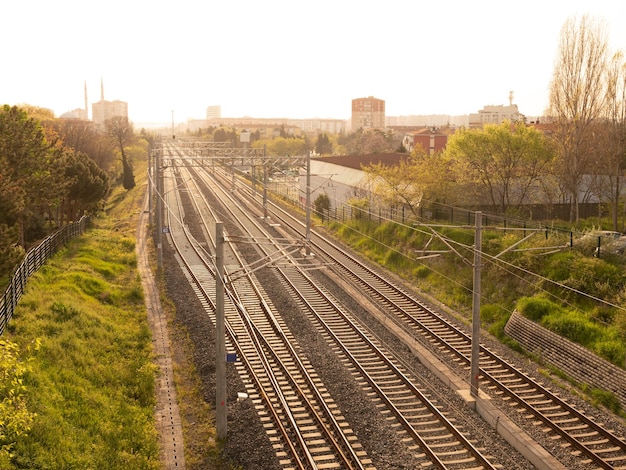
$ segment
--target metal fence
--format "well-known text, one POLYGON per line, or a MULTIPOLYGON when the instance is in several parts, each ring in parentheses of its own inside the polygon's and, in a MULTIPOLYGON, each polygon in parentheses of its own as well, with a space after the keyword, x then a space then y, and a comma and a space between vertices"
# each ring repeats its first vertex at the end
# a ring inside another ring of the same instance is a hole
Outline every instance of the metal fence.
MULTIPOLYGON (((359 208, 343 203, 325 212, 323 217, 343 221, 354 219, 377 221, 390 221, 402 223, 423 222, 427 221, 445 223, 453 225, 474 224, 474 218, 476 211, 481 211, 485 222, 514 227, 554 227, 556 222, 565 225, 569 217, 570 204, 530 205, 522 206, 519 210, 520 214, 516 217, 508 214, 502 214, 492 206, 477 206, 470 208, 455 207, 434 203, 420 206, 415 213, 403 205, 393 206, 375 205, 374 207, 359 208)), ((580 218, 597 217, 608 217, 608 210, 597 203, 579 204, 580 212, 580 218)))
MULTIPOLYGON (((329 210, 325 210, 323 214, 316 214, 324 220, 335 220, 343 222, 351 220, 366 220, 380 223, 387 221, 411 225, 422 224, 443 224, 453 226, 475 226, 476 211, 481 209, 483 225, 495 225, 506 229, 507 227, 534 230, 548 230, 548 226, 538 221, 528 220, 497 214, 492 207, 466 209, 434 204, 421 207, 414 213, 404 206, 387 207, 381 206, 372 208, 368 207, 363 209, 354 207, 347 204, 343 204, 329 210)), ((551 223, 548 231, 569 232, 571 230, 555 228, 551 223)))
POLYGON ((53 255, 68 241, 83 234, 86 229, 89 217, 84 215, 79 221, 69 224, 50 235, 38 244, 27 252, 24 258, 13 274, 10 282, 0 300, 0 335, 2 335, 7 325, 11 319, 17 305, 25 290, 28 279, 53 255))

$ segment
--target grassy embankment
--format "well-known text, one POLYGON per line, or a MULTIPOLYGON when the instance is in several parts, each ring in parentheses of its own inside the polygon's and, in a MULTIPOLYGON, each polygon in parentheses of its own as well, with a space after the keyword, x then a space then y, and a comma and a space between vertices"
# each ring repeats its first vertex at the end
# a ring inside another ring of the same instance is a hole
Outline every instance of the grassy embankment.
MULTIPOLYGON (((24 378, 28 411, 35 414, 29 433, 19 437, 12 450, 12 459, 0 462, 4 470, 27 468, 72 469, 161 469, 157 431, 154 417, 156 368, 153 361, 152 343, 135 251, 137 222, 146 186, 145 164, 136 167, 137 187, 129 192, 117 187, 110 198, 106 211, 94 220, 93 226, 84 236, 69 243, 29 280, 27 289, 3 338, 18 345, 22 362, 30 369, 24 378)), ((213 433, 207 406, 202 400, 194 369, 182 348, 175 364, 176 380, 185 385, 177 392, 184 401, 182 408, 188 469, 201 468, 199 462, 215 461, 218 454, 209 437, 213 433)), ((165 301, 170 316, 175 314, 165 301)))
MULTIPOLYGON (((484 230, 482 248, 484 252, 482 274, 481 323, 492 335, 516 349, 522 348, 504 334, 504 327, 512 312, 516 309, 545 327, 583 346, 616 365, 624 367, 626 359, 626 256, 606 252, 600 260, 592 255, 593 250, 584 247, 553 249, 568 244, 567 234, 539 234, 506 253, 497 262, 494 257, 521 239, 521 232, 484 230)), ((391 222, 352 221, 327 224, 326 228, 373 261, 385 267, 408 281, 422 292, 432 296, 458 313, 460 320, 470 323, 471 319, 473 284, 473 253, 474 233, 471 229, 437 228, 442 236, 453 241, 454 252, 423 227, 405 226, 391 222), (419 259, 425 246, 430 250, 449 251, 436 257, 419 259)), ((590 390, 583 384, 576 384, 595 402, 606 406, 619 414, 623 414, 615 397, 601 391, 590 390)))

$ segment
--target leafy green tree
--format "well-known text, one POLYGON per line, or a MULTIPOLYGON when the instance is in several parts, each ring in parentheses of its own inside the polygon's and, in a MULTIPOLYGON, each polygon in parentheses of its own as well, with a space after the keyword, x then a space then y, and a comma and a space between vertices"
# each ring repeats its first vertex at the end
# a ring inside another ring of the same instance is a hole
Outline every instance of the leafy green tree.
POLYGON ((288 156, 305 155, 308 151, 309 145, 306 139, 298 137, 291 137, 287 138, 283 137, 275 137, 277 138, 259 140, 255 141, 252 145, 253 148, 263 148, 264 144, 266 146, 266 150, 269 155, 284 156, 288 156))
POLYGON ((395 147, 393 141, 391 133, 376 129, 358 129, 356 132, 348 134, 340 133, 337 139, 337 145, 345 148, 348 154, 353 155, 364 154, 369 155, 373 154, 393 152, 395 147))
POLYGON ((5 105, 0 109, 0 195, 3 199, 0 204, 3 210, 0 216, 0 223, 9 226, 17 225, 19 229, 19 244, 25 246, 27 240, 35 238, 26 232, 35 224, 35 220, 45 217, 42 211, 49 210, 53 204, 60 203, 60 197, 64 189, 59 177, 60 168, 55 158, 58 147, 51 146, 48 142, 43 128, 39 122, 29 117, 25 111, 19 108, 5 105))
POLYGON ((17 224, 25 215, 27 200, 26 188, 23 184, 27 176, 21 169, 22 160, 28 165, 27 158, 32 150, 36 150, 39 156, 45 151, 41 147, 43 140, 43 131, 34 120, 29 120, 26 113, 18 108, 5 105, 0 112, 0 195, 0 209, 1 207, 0 217, 4 223, 10 226, 17 224))
POLYGON ((317 141, 315 146, 315 150, 317 154, 321 155, 325 155, 332 154, 333 150, 332 144, 329 138, 326 133, 318 135, 317 141))
POLYGON ((372 193, 379 198, 385 203, 391 206, 402 205, 406 206, 416 216, 418 216, 419 207, 424 196, 424 189, 417 177, 417 167, 413 163, 409 157, 403 159, 396 165, 386 165, 382 163, 371 164, 363 168, 364 172, 371 185, 372 193))
POLYGON ((314 201, 314 207, 315 213, 319 215, 323 221, 324 217, 324 213, 330 210, 331 206, 331 202, 329 196, 325 193, 321 193, 314 201))
POLYGON ((0 223, 0 273, 4 273, 0 277, 0 283, 4 284, 4 276, 6 275, 8 279, 14 268, 25 255, 25 250, 19 243, 19 229, 17 225, 9 226, 3 223, 0 223))
POLYGON ((47 123, 55 121, 54 113, 52 110, 31 105, 27 104, 21 104, 17 107, 25 112, 31 118, 41 123, 47 123))
POLYGON ((408 208, 415 216, 419 216, 419 209, 422 204, 429 202, 456 203, 455 197, 457 193, 453 173, 453 162, 441 153, 428 154, 419 146, 413 150, 412 154, 401 160, 398 165, 385 165, 381 163, 369 165, 363 168, 369 181, 373 194, 389 205, 402 205, 408 208))
MULTIPOLYGON (((64 145, 73 149, 78 152, 88 155, 97 165, 105 171, 109 171, 112 167, 115 160, 115 147, 110 138, 97 131, 97 129, 91 122, 87 121, 71 119, 60 119, 53 122, 55 129, 59 137, 64 145)), ((147 133, 142 135, 145 139, 152 135, 147 133)))
POLYGON ((362 143, 364 132, 362 127, 355 132, 351 133, 345 133, 342 131, 339 135, 337 139, 337 144, 345 149, 346 153, 350 155, 357 155, 363 153, 362 148, 362 143))
POLYGON ((238 141, 238 137, 236 131, 233 129, 229 129, 222 127, 220 127, 213 132, 213 138, 214 142, 233 142, 233 143, 238 141))
POLYGON ((409 175, 415 179, 419 184, 424 195, 424 199, 428 201, 450 204, 455 204, 463 201, 458 190, 457 178, 454 172, 454 161, 447 157, 444 152, 427 153, 421 146, 416 146, 413 150, 409 161, 412 167, 409 175))
POLYGON ((449 138, 445 152, 448 158, 454 160, 458 181, 465 184, 468 192, 474 189, 474 203, 481 203, 484 198, 503 212, 510 208, 529 202, 542 177, 549 167, 553 154, 550 143, 543 133, 533 127, 528 127, 522 122, 515 123, 505 122, 499 125, 487 125, 481 129, 459 130, 449 138))
MULTIPOLYGON (((91 132, 91 126, 66 127, 61 123, 54 121, 53 115, 39 108, 28 107, 28 112, 24 109, 6 105, 0 108, 0 269, 7 274, 17 263, 29 244, 40 239, 62 224, 64 220, 72 220, 83 212, 94 209, 108 192, 108 178, 103 168, 85 153, 74 148, 104 148, 103 143, 106 139, 91 132), (43 123, 32 117, 29 112, 46 119, 43 123), (90 145, 91 137, 98 142, 95 147, 90 145), (73 146, 68 146, 65 141, 72 142, 73 146)), ((107 152, 111 152, 111 144, 107 143, 107 152)))
POLYGON ((88 212, 98 207, 99 203, 105 198, 109 190, 109 180, 106 173, 90 158, 86 155, 81 153, 71 152, 68 156, 68 160, 65 166, 65 176, 70 182, 67 197, 65 204, 67 221, 78 220, 84 212, 88 212))
POLYGON ((407 149, 401 142, 397 148, 396 148, 395 152, 398 153, 407 153, 407 149))
POLYGON ((393 152, 393 143, 391 134, 377 129, 370 129, 362 134, 360 146, 362 154, 373 154, 393 152))

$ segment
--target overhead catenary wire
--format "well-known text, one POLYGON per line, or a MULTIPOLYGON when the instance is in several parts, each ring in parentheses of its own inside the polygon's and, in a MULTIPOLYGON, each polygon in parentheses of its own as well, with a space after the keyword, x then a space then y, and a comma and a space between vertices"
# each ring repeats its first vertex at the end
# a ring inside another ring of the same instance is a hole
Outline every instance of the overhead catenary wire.
MULTIPOLYGON (((537 281, 541 281, 583 297, 611 308, 626 312, 626 308, 549 278, 504 260, 497 255, 491 255, 483 251, 484 261, 494 265, 498 265, 499 268, 534 287, 544 293, 578 311, 582 311, 579 307, 565 299, 561 298, 518 274, 520 271, 532 277, 537 281)), ((385 248, 424 266, 439 276, 471 294, 472 289, 447 275, 428 264, 420 262, 421 257, 412 257, 406 253, 382 242, 374 237, 360 231, 349 225, 335 220, 335 222, 367 239, 379 244, 385 248)), ((380 220, 398 225, 425 235, 431 235, 431 230, 427 230, 419 226, 413 226, 396 221, 381 215, 375 215, 380 220)), ((455 245, 469 252, 473 251, 473 246, 461 243, 443 235, 438 235, 450 245, 455 245)), ((360 208, 347 204, 345 206, 358 210, 360 208)), ((500 305, 503 310, 510 312, 510 309, 500 305)), ((534 229, 526 227, 526 231, 534 229)), ((442 224, 441 228, 447 226, 442 224)), ((456 226, 447 225, 452 228, 456 226)))

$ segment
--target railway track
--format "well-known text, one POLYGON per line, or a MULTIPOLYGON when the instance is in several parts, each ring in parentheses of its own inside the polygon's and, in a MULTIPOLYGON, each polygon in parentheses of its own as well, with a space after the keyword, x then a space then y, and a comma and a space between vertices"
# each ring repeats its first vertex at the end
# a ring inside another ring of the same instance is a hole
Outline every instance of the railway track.
MULTIPOLYGON (((391 359, 391 354, 360 329, 356 320, 349 315, 330 294, 319 289, 300 264, 282 247, 274 243, 271 252, 260 245, 266 259, 280 252, 280 259, 286 261, 275 267, 294 296, 298 298, 303 308, 310 313, 312 323, 317 324, 320 332, 340 355, 370 394, 374 394, 384 411, 394 418, 398 430, 413 449, 416 465, 459 469, 498 468, 466 436, 467 431, 451 420, 418 387, 415 379, 410 377, 402 368, 391 359)), ((251 218, 248 223, 240 221, 244 217, 249 217, 246 212, 240 210, 240 203, 231 199, 227 191, 222 191, 219 196, 222 207, 230 207, 241 225, 254 224, 255 232, 247 235, 258 240, 270 240, 271 236, 264 232, 256 232, 262 227, 251 218)), ((217 186, 214 181, 206 183, 215 191, 217 186)), ((242 298, 252 298, 245 293, 242 298)))
MULTIPOLYGON (((539 383, 503 360, 481 345, 480 358, 480 381, 482 390, 493 395, 504 396, 518 408, 525 410, 529 419, 542 426, 580 459, 581 465, 591 468, 626 469, 626 444, 622 436, 615 434, 587 417, 539 383)), ((349 281, 357 289, 368 296, 392 321, 418 341, 446 354, 451 360, 469 369, 471 338, 424 303, 408 290, 387 278, 316 233, 312 233, 311 243, 319 262, 323 263, 345 282, 349 281)), ((364 344, 371 343, 369 352, 364 352, 361 359, 350 359, 353 369, 374 393, 389 396, 379 384, 387 382, 390 390, 400 386, 410 388, 415 381, 407 377, 402 378, 404 371, 398 366, 396 375, 392 375, 380 365, 391 360, 371 338, 350 339, 354 332, 344 333, 354 327, 355 323, 341 308, 328 307, 334 303, 326 293, 311 293, 316 289, 315 282, 308 284, 306 273, 292 260, 280 269, 285 286, 298 297, 301 305, 313 315, 321 335, 338 345, 342 357, 359 356, 364 344), (326 299, 320 308, 312 298, 324 295, 326 299)), ((429 436, 429 430, 416 431, 415 445, 423 450, 428 448, 428 442, 420 442, 421 435, 445 449, 441 458, 435 454, 427 456, 439 468, 490 468, 489 460, 479 464, 476 459, 484 458, 477 449, 478 458, 472 452, 445 441, 457 427, 451 422, 446 425, 440 423, 438 431, 429 436)), ((404 390, 396 394, 397 401, 382 399, 388 412, 393 415, 398 427, 411 434, 411 429, 419 429, 419 417, 411 423, 410 416, 420 416, 430 406, 414 401, 409 404, 401 399, 403 393, 418 394, 404 390)), ((301 234, 304 225, 270 202, 271 217, 283 227, 292 225, 291 240, 301 234)), ((243 204, 249 207, 256 205, 258 213, 267 214, 266 200, 260 210, 257 196, 253 195, 254 204, 248 200, 243 204)), ((223 194, 222 205, 231 206, 233 211, 240 211, 241 201, 227 201, 223 194)), ((268 232, 260 231, 250 237, 258 239, 269 238, 268 232)), ((261 320, 251 319, 247 330, 254 331, 252 326, 261 320)), ((252 297, 246 292, 240 299, 252 297)), ((280 256, 286 260, 290 257, 284 253, 280 256)), ((233 181, 227 176, 228 186, 233 181)), ((271 311, 271 306, 262 308, 271 311)))
MULTIPOLYGON (((481 345, 479 363, 481 388, 491 394, 504 395, 511 402, 526 412, 527 416, 563 442, 580 461, 582 465, 600 469, 626 469, 626 440, 588 417, 537 381, 522 372, 485 347, 481 345)), ((357 290, 370 298, 388 318, 418 341, 431 346, 440 354, 446 354, 469 371, 471 355, 471 337, 444 318, 406 289, 317 233, 312 232, 310 239, 312 248, 322 261, 330 267, 343 282, 349 281, 357 290)), ((281 208, 270 202, 272 216, 284 226, 290 225, 302 232, 303 223, 281 208)))
MULTIPOLYGON (((543 425, 567 444, 583 463, 593 468, 612 469, 626 469, 626 441, 586 416, 538 382, 481 345, 479 363, 481 387, 492 393, 503 394, 528 413, 530 417, 543 425)), ((403 288, 388 280, 353 257, 315 236, 316 250, 321 250, 324 243, 324 251, 327 261, 334 260, 333 267, 344 279, 350 276, 351 282, 364 292, 369 292, 370 296, 407 331, 414 337, 424 337, 440 351, 444 352, 469 370, 471 355, 471 337, 449 322, 403 288)))
POLYGON ((413 441, 423 461, 435 463, 438 468, 497 468, 466 436, 464 429, 442 413, 435 402, 422 392, 420 388, 428 388, 423 384, 419 384, 399 365, 394 362, 389 352, 359 327, 358 320, 352 317, 333 301, 328 293, 324 293, 314 280, 288 268, 283 268, 282 273, 284 282, 293 295, 297 295, 303 307, 309 310, 321 336, 335 345, 336 352, 342 356, 362 385, 371 391, 395 420, 400 431, 413 441), (315 300, 319 298, 324 299, 320 304, 315 300))
MULTIPOLYGON (((299 358, 295 342, 278 317, 272 313, 273 308, 250 274, 246 274, 233 281, 224 307, 228 334, 227 349, 238 353, 240 374, 247 378, 249 396, 264 419, 264 426, 268 435, 278 435, 275 444, 280 467, 285 469, 296 468, 301 469, 322 468, 369 469, 369 460, 333 406, 332 398, 324 392, 324 387, 309 365, 299 358)), ((211 256, 184 225, 185 215, 178 190, 193 192, 203 220, 210 225, 215 225, 215 216, 207 205, 203 204, 191 179, 172 168, 176 178, 171 178, 166 190, 171 240, 184 264, 188 277, 215 325, 215 271, 211 256)), ((233 271, 243 267, 242 260, 231 245, 225 252, 226 263, 233 271)))

